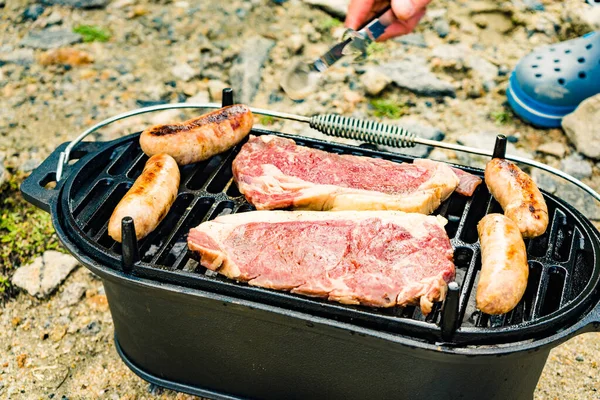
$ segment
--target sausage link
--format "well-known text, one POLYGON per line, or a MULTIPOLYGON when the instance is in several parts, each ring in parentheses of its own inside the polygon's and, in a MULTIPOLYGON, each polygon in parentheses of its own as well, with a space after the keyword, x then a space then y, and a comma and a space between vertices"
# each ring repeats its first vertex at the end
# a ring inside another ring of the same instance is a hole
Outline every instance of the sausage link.
POLYGON ((140 144, 143 152, 149 156, 162 153, 170 154, 180 166, 205 160, 229 149, 238 143, 250 132, 253 122, 253 114, 246 105, 237 104, 214 111, 178 124, 158 125, 145 130, 140 137, 140 144))
POLYGON ((179 167, 173 158, 166 154, 159 154, 151 157, 146 163, 143 171, 119 203, 113 212, 109 221, 108 230, 109 235, 117 242, 121 242, 121 219, 128 216, 133 217, 137 240, 141 239, 154 230, 167 214, 177 195, 180 179, 179 167))
POLYGON ((531 178, 512 162, 502 159, 495 158, 488 162, 485 171, 485 182, 490 192, 501 206, 506 216, 516 222, 523 237, 528 238, 537 237, 545 232, 549 223, 548 209, 542 194, 531 178))
POLYGON ((525 244, 518 227, 515 222, 501 214, 488 214, 478 224, 477 228, 480 242, 482 265, 476 295, 476 304, 478 309, 485 313, 495 315, 507 313, 515 307, 521 299, 526 289, 529 271, 525 244))

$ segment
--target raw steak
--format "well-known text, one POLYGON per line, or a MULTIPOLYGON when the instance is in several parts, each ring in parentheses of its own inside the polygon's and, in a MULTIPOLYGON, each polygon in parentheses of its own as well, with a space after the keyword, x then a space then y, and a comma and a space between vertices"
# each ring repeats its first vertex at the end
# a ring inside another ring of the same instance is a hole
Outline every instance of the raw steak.
POLYGON ((312 210, 397 210, 429 214, 451 195, 460 180, 447 164, 419 158, 413 163, 398 163, 375 158, 350 155, 341 155, 297 145, 294 141, 273 135, 251 136, 233 162, 233 174, 241 193, 259 210, 288 208, 312 210))
POLYGON ((308 211, 255 211, 239 214, 222 216, 193 228, 188 235, 188 247, 201 255, 201 264, 230 278, 257 286, 324 298, 346 304, 359 304, 376 307, 402 306, 419 303, 423 314, 430 313, 433 301, 444 300, 448 282, 454 278, 453 250, 444 228, 446 221, 443 217, 396 211, 346 211, 330 212, 308 211))
POLYGON ((459 184, 455 191, 462 195, 468 196, 472 196, 476 188, 482 183, 482 179, 472 174, 462 170, 458 168, 451 167, 452 169, 459 179, 459 184))

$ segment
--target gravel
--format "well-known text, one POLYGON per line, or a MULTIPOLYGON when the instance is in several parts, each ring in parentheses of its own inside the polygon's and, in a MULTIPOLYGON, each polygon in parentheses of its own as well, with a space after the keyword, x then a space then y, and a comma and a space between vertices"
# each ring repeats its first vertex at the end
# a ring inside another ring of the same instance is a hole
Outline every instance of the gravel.
POLYGON ((405 45, 423 48, 427 48, 428 46, 425 38, 422 33, 411 33, 406 35, 400 36, 393 39, 394 41, 405 45))
POLYGON ((561 168, 565 173, 569 174, 578 179, 583 179, 588 178, 592 176, 592 164, 588 161, 584 159, 579 153, 574 153, 565 158, 561 162, 561 168))

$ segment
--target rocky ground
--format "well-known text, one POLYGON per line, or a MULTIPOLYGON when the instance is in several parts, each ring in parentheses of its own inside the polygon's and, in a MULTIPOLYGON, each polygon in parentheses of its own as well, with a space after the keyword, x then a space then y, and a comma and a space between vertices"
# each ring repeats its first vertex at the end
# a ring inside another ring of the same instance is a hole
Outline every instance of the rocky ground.
MULTIPOLYGON (((560 2, 538 0, 490 1, 433 1, 427 16, 413 34, 372 46, 366 61, 356 65, 343 60, 324 75, 317 90, 302 101, 291 101, 279 87, 281 75, 296 59, 317 57, 343 33, 344 1, 291 0, 280 3, 266 0, 233 1, 103 0, 0 0, 0 175, 2 211, 0 264, 5 303, 0 310, 0 397, 13 398, 187 398, 149 385, 134 375, 119 360, 112 342, 113 327, 101 282, 83 268, 74 266, 50 250, 60 250, 46 214, 24 203, 17 190, 19 182, 63 141, 71 140, 88 127, 108 117, 137 107, 163 103, 219 101, 222 87, 234 86, 237 99, 259 107, 300 114, 335 113, 404 125, 424 137, 490 149, 497 132, 510 136, 510 153, 530 156, 568 172, 600 191, 600 154, 594 154, 592 131, 574 127, 568 137, 562 129, 538 130, 518 120, 505 104, 508 75, 520 58, 537 46, 572 38, 600 27, 599 9, 579 0, 560 2)), ((600 399, 600 333, 580 335, 553 351, 536 392, 535 399, 600 399)), ((96 133, 90 140, 109 140, 158 122, 181 119, 192 114, 173 110, 121 122, 96 133)), ((600 220, 598 206, 576 188, 533 171, 541 186, 566 198, 593 220, 600 220)), ((482 159, 439 149, 414 148, 412 154, 480 166, 482 159)), ((255 124, 286 132, 325 137, 302 124, 258 117, 255 124)), ((575 121, 590 121, 600 113, 597 103, 584 109, 575 121)))

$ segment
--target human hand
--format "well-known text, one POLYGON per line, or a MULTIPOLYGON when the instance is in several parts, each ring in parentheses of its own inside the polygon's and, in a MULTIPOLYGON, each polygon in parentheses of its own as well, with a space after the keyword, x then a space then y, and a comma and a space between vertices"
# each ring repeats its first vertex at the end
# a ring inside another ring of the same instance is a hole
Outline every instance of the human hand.
POLYGON ((425 9, 431 0, 351 0, 348 11, 345 23, 346 27, 357 30, 364 24, 372 19, 380 12, 391 3, 391 7, 398 20, 390 25, 380 37, 377 41, 383 41, 391 38, 409 33, 414 29, 425 13, 425 9))

